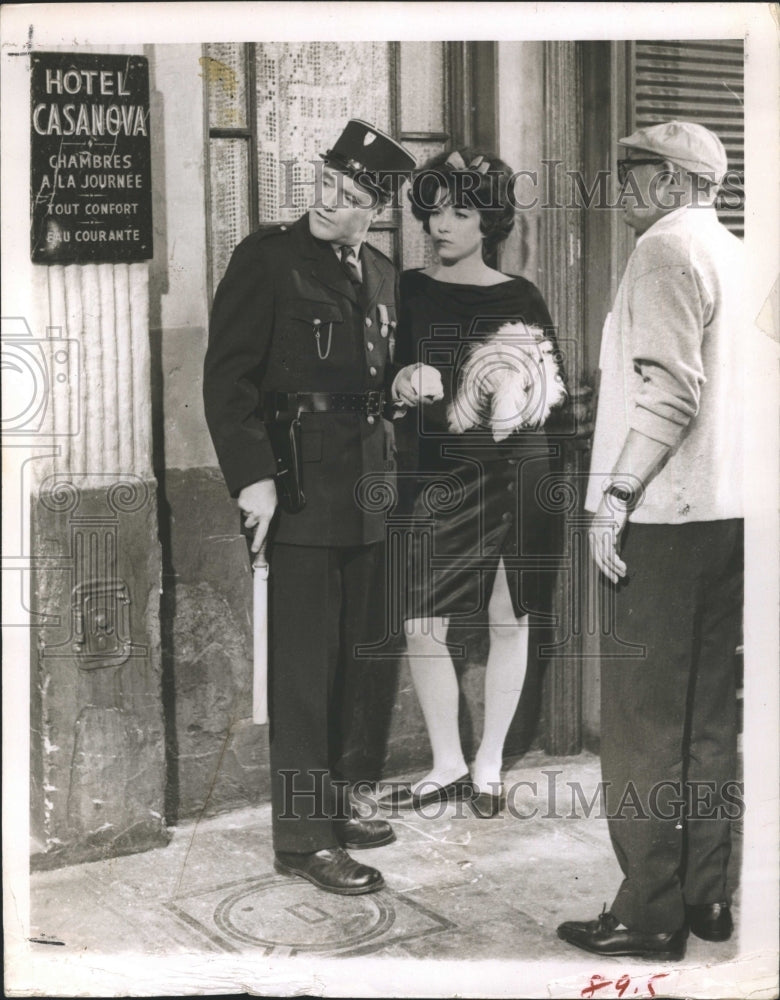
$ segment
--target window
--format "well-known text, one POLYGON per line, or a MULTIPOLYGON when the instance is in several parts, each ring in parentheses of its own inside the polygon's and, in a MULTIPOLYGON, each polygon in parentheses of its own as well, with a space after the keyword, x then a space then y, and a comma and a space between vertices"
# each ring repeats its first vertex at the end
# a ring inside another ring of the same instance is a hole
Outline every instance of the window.
MULTIPOLYGON (((437 42, 312 42, 302 43, 274 42, 251 44, 205 44, 202 59, 206 94, 209 178, 207 183, 211 294, 224 273, 235 245, 256 227, 296 219, 306 210, 311 194, 315 166, 308 161, 332 144, 348 118, 363 118, 398 137, 416 157, 419 164, 446 147, 449 137, 445 95, 447 91, 447 45, 437 42)), ((401 267, 424 266, 429 260, 430 248, 403 192, 399 208, 382 213, 372 230, 370 241, 401 267)))
POLYGON ((256 153, 254 73, 254 45, 217 43, 204 46, 202 59, 208 139, 206 188, 207 200, 207 245, 209 254, 210 299, 227 266, 232 250, 256 226, 257 204, 255 175, 257 158, 256 153))

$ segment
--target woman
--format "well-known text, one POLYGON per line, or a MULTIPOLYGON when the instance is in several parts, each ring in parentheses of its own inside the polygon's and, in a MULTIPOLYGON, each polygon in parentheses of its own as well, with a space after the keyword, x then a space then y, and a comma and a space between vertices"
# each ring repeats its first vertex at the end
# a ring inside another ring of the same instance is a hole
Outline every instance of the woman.
MULTIPOLYGON (((508 235, 514 225, 510 168, 495 156, 467 148, 433 158, 417 173, 411 192, 412 211, 432 240, 439 261, 427 269, 406 271, 401 277, 401 304, 395 362, 402 368, 394 384, 395 397, 408 407, 418 406, 418 476, 408 562, 406 621, 407 648, 412 678, 422 708, 433 751, 433 768, 422 779, 379 800, 387 808, 412 808, 447 799, 468 798, 477 816, 498 815, 504 802, 501 775, 503 747, 525 680, 530 620, 548 621, 555 560, 561 534, 555 515, 545 510, 536 490, 552 472, 553 449, 542 430, 519 430, 497 444, 488 427, 452 433, 452 398, 458 391, 459 372, 470 349, 507 322, 518 321, 539 327, 554 344, 552 322, 541 294, 530 281, 496 271, 484 259, 508 235), (485 679, 485 713, 483 735, 470 773, 461 748, 458 723, 459 684, 445 639, 448 623, 463 623, 487 607, 490 642, 485 679)), ((557 381, 563 383, 557 362, 552 362, 557 381)))

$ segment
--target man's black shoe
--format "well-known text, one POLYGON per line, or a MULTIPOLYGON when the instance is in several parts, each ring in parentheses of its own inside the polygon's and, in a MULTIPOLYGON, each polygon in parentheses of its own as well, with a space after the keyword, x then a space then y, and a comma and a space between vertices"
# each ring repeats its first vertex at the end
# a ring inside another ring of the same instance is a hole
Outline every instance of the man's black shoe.
POLYGON ((476 793, 470 775, 466 774, 442 787, 431 782, 432 790, 419 795, 413 794, 410 785, 406 784, 380 798, 377 802, 378 806, 386 810, 399 809, 403 810, 408 809, 418 810, 430 805, 469 799, 476 793))
POLYGON ((283 852, 275 852, 274 869, 282 874, 304 878, 321 890, 343 895, 358 895, 380 890, 384 885, 384 879, 378 870, 354 861, 343 848, 337 847, 306 854, 283 852))
POLYGON ((597 919, 589 921, 568 921, 561 924, 556 931, 560 939, 592 953, 609 956, 640 956, 679 961, 684 955, 688 928, 683 927, 672 933, 649 933, 618 928, 620 921, 611 912, 603 911, 597 919))
POLYGON ((357 850, 377 847, 392 843, 396 838, 393 830, 389 823, 383 820, 367 820, 354 815, 350 820, 334 821, 335 833, 342 847, 351 850, 357 850))
POLYGON ((721 942, 729 940, 733 931, 733 921, 729 905, 725 902, 717 902, 719 903, 686 905, 686 917, 692 932, 701 939, 714 942, 721 942))

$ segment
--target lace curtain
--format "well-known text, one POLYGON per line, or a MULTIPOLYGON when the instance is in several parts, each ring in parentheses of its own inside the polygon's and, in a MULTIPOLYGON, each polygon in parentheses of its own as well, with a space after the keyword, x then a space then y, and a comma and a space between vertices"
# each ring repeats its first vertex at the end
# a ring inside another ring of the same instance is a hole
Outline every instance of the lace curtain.
POLYGON ((310 201, 314 176, 313 162, 334 143, 348 118, 362 118, 387 131, 390 127, 389 46, 386 42, 367 43, 314 42, 310 43, 266 43, 257 45, 256 67, 259 216, 261 220, 293 220, 306 210, 310 201))

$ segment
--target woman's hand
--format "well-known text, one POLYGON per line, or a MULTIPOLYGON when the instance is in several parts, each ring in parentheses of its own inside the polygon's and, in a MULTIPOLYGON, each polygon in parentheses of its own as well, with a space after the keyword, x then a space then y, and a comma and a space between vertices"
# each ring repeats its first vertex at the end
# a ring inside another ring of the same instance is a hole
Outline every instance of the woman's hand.
POLYGON ((397 375, 392 388, 393 398, 412 408, 420 403, 431 403, 442 399, 444 393, 441 375, 437 369, 429 365, 420 363, 404 367, 397 375))

